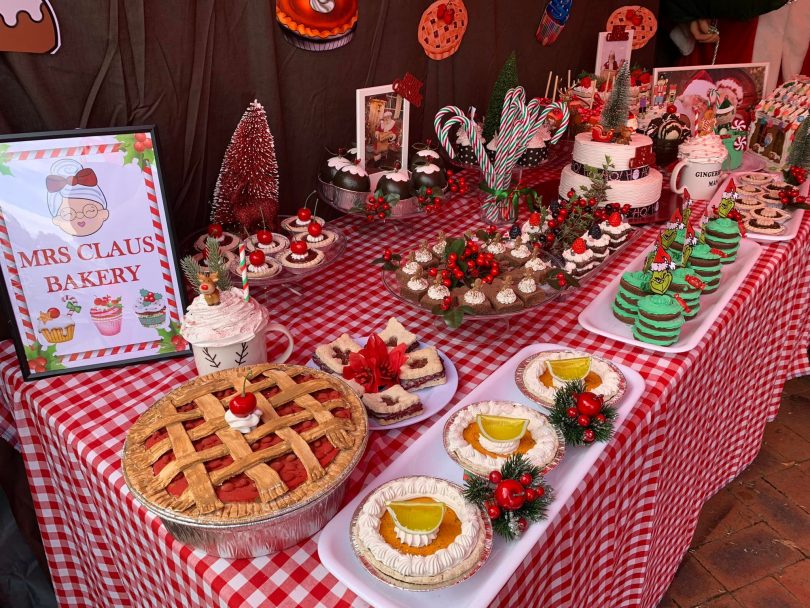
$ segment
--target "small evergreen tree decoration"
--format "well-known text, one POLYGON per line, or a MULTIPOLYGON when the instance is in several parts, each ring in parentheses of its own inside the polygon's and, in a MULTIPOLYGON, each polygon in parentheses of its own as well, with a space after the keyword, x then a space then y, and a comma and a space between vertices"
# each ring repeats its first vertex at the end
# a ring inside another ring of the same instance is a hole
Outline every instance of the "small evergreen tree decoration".
POLYGON ((611 129, 617 134, 626 126, 629 116, 629 64, 626 60, 620 67, 616 76, 611 93, 606 102, 601 115, 601 124, 606 131, 611 129))
POLYGON ((797 166, 804 169, 810 169, 810 115, 808 115, 800 124, 796 132, 788 154, 788 158, 786 164, 788 166, 797 166))
POLYGON ((513 51, 500 71, 494 85, 491 93, 482 131, 483 138, 488 142, 493 137, 500 127, 501 116, 504 100, 507 93, 510 89, 519 86, 517 70, 516 56, 513 51))
POLYGON ((221 253, 219 244, 215 238, 210 237, 206 239, 206 267, 204 268, 191 256, 187 256, 180 260, 181 267, 186 278, 195 290, 198 290, 200 283, 198 274, 208 274, 214 272, 218 273, 217 288, 221 291, 227 291, 231 286, 230 274, 226 262, 221 253))
POLYGON ((212 222, 227 225, 239 224, 250 233, 262 228, 274 229, 279 208, 278 193, 278 170, 273 137, 270 131, 265 110, 255 99, 247 108, 235 130, 224 156, 214 192, 211 217, 212 222))

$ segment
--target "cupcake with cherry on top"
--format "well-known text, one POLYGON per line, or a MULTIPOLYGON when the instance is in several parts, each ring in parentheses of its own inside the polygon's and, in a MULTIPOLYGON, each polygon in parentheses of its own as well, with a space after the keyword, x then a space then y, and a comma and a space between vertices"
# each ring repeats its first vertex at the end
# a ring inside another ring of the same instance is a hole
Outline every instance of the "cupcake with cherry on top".
POLYGON ((316 222, 311 222, 307 229, 307 234, 304 239, 310 247, 318 249, 325 249, 332 245, 337 240, 337 234, 333 231, 323 228, 322 225, 316 222))
POLYGON ((293 270, 299 270, 314 267, 322 263, 325 258, 324 253, 318 249, 310 248, 305 240, 293 240, 290 245, 290 250, 280 257, 279 260, 283 266, 293 270))
POLYGON ((271 255, 282 251, 289 247, 290 242, 286 236, 272 232, 266 229, 261 229, 247 239, 246 246, 249 251, 258 250, 262 251, 266 255, 271 255))
POLYGON ((199 251, 204 251, 206 248, 206 241, 209 237, 216 239, 219 245, 220 251, 232 251, 238 248, 240 241, 238 236, 224 230, 221 224, 213 223, 208 226, 206 233, 199 236, 195 242, 194 247, 199 251))
POLYGON ((307 233, 309 225, 314 222, 322 225, 326 222, 323 219, 313 215, 310 209, 303 207, 298 210, 296 215, 282 220, 281 225, 283 228, 292 234, 294 238, 307 233))

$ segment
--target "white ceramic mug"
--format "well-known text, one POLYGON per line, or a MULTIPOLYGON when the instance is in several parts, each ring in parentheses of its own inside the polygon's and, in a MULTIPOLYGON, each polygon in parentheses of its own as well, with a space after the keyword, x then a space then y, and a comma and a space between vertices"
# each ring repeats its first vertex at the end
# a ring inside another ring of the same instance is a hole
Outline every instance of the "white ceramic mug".
POLYGON ((277 358, 273 363, 283 363, 288 359, 292 352, 294 344, 292 335, 285 327, 277 323, 270 323, 259 329, 251 340, 243 342, 237 341, 231 344, 212 346, 191 345, 199 376, 201 376, 217 371, 243 366, 267 362, 267 333, 276 332, 283 334, 288 339, 288 345, 284 353, 277 358))
POLYGON ((670 190, 677 194, 682 194, 685 188, 689 191, 691 198, 698 200, 711 200, 722 178, 721 174, 723 161, 701 161, 685 159, 678 162, 673 169, 670 181, 670 190), (679 176, 682 183, 678 186, 679 176))

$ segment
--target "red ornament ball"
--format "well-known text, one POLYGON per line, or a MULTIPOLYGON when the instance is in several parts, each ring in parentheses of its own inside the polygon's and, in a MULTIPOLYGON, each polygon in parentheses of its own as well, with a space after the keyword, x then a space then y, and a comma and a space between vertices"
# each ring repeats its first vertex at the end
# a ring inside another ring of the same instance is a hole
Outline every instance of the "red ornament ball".
POLYGON ((605 423, 606 421, 606 417, 602 414, 600 413, 595 416, 594 417, 595 420, 600 423, 605 423))
POLYGON ((494 520, 499 518, 501 514, 500 508, 495 504, 490 504, 487 508, 487 512, 490 519, 494 520))
POLYGON ((496 484, 500 483, 502 480, 502 475, 500 471, 494 470, 489 474, 488 478, 491 483, 496 484))
POLYGON ((577 419, 577 423, 582 427, 587 427, 589 426, 591 421, 589 416, 585 415, 580 415, 577 419))
POLYGON ((577 409, 580 413, 590 417, 594 416, 602 410, 603 404, 603 399, 602 397, 591 392, 583 392, 578 395, 576 402, 577 409))
POLYGON ((512 511, 520 509, 526 501, 525 490, 523 486, 516 480, 512 479, 505 479, 496 485, 494 493, 495 499, 497 503, 501 508, 512 511))
POLYGON ((532 476, 528 473, 523 473, 519 479, 520 484, 524 486, 525 487, 530 486, 533 480, 532 476))
POLYGON ((579 414, 579 413, 576 407, 571 407, 566 411, 568 418, 577 418, 579 414))
POLYGON ((595 434, 593 430, 591 429, 586 429, 583 433, 583 441, 586 443, 592 443, 595 439, 595 434))

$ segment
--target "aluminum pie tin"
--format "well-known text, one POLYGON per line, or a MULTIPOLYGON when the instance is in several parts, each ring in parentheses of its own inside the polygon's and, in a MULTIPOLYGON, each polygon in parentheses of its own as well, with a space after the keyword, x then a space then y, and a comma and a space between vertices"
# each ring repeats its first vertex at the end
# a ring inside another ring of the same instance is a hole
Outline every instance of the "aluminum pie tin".
MULTIPOLYGON (((358 505, 352 517, 349 528, 349 534, 354 552, 365 569, 378 580, 390 586, 401 590, 422 592, 442 589, 454 586, 470 578, 477 573, 486 562, 491 554, 494 534, 491 522, 489 518, 482 508, 478 509, 481 522, 484 528, 484 546, 482 555, 475 565, 460 576, 451 580, 431 585, 420 585, 398 580, 378 570, 364 555, 365 551, 361 545, 356 531, 359 515, 371 494, 390 484, 407 477, 402 477, 387 482, 370 491, 358 505)), ((463 494, 463 488, 449 481, 431 476, 421 475, 409 476, 410 477, 424 477, 432 479, 437 479, 448 484, 463 494)))
MULTIPOLYGON (((537 404, 549 408, 554 407, 554 400, 549 400, 531 390, 525 383, 524 378, 527 369, 536 359, 546 359, 550 355, 565 353, 573 353, 579 351, 567 350, 552 350, 550 351, 544 351, 531 356, 519 363, 515 371, 515 382, 520 391, 527 397, 537 404)), ((598 356, 592 355, 588 355, 593 359, 597 360, 606 365, 619 377, 619 387, 617 393, 604 401, 604 405, 613 405, 620 401, 626 391, 627 384, 625 376, 621 371, 613 362, 598 356)))
MULTIPOLYGON (((472 403, 455 411, 448 419, 443 430, 443 445, 446 452, 451 459, 463 469, 464 473, 484 479, 486 479, 491 470, 485 470, 457 456, 455 452, 449 449, 448 444, 449 431, 459 413, 471 407, 484 403, 493 403, 501 405, 516 406, 531 409, 527 406, 514 401, 492 400, 483 401, 472 403)), ((558 447, 556 452, 550 461, 540 468, 542 477, 546 475, 560 464, 565 454, 565 440, 560 430, 549 423, 549 428, 553 430, 558 440, 558 447)), ((534 410, 531 411, 547 419, 545 415, 534 410)))
MULTIPOLYGON (((139 503, 151 513, 157 516, 176 540, 216 556, 228 558, 251 558, 278 552, 312 536, 322 529, 337 513, 342 505, 347 483, 351 474, 364 454, 369 436, 368 423, 364 407, 361 414, 365 419, 365 431, 360 438, 360 443, 350 461, 331 484, 301 502, 280 509, 274 513, 243 518, 232 522, 205 521, 204 516, 190 517, 176 511, 158 506, 145 498, 130 480, 127 467, 123 465, 129 442, 128 433, 121 455, 123 476, 127 486, 139 503)), ((281 368, 299 368, 309 375, 334 377, 319 370, 297 366, 277 365, 281 368)), ((346 385, 344 390, 353 395, 352 390, 346 385)))

